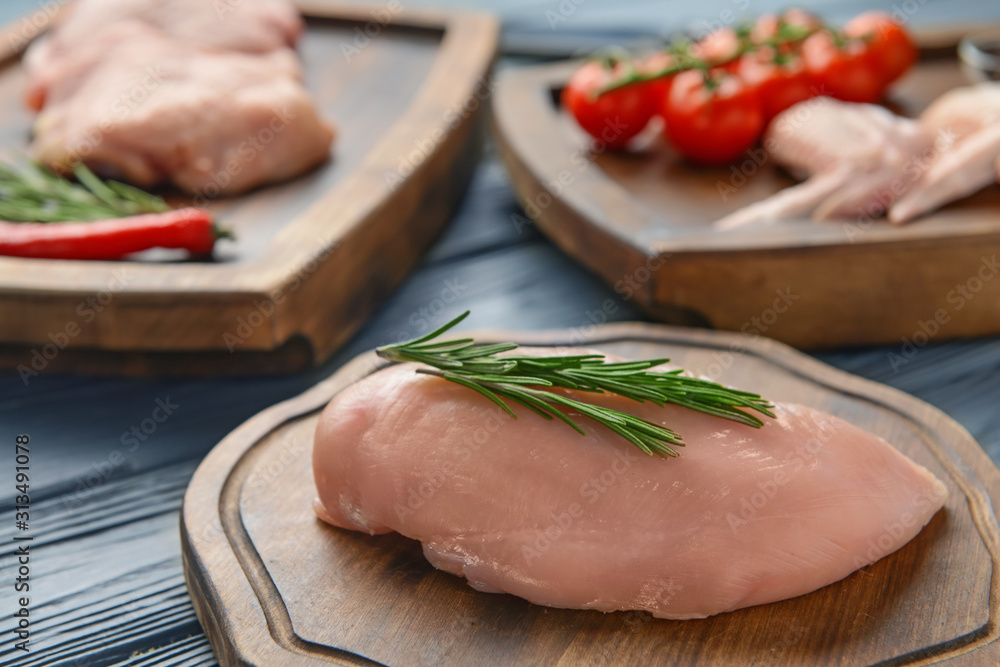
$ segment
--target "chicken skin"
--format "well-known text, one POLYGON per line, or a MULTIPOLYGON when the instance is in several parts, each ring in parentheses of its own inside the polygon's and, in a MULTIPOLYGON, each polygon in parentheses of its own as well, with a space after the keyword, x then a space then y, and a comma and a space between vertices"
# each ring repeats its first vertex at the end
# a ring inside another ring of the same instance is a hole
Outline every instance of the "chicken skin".
POLYGON ((766 134, 764 144, 775 161, 806 180, 731 214, 716 223, 718 228, 726 229, 808 215, 815 219, 878 217, 886 212, 889 222, 902 224, 979 191, 1000 179, 1000 83, 988 82, 950 90, 930 105, 916 121, 898 116, 879 106, 844 103, 821 97, 801 103, 780 114, 766 134))
POLYGON ((100 60, 104 52, 103 33, 107 28, 123 22, 136 22, 186 44, 214 50, 253 53, 265 53, 294 46, 305 27, 296 9, 287 0, 168 0, 78 0, 67 6, 52 30, 31 45, 23 58, 30 82, 25 95, 25 104, 36 112, 43 107, 51 87, 84 74, 100 60))
POLYGON ((209 2, 198 0, 76 0, 53 30, 32 46, 26 57, 29 105, 42 109, 36 120, 30 152, 35 160, 62 174, 81 161, 98 173, 145 187, 170 182, 200 200, 240 193, 259 185, 294 177, 328 158, 334 134, 332 126, 322 119, 302 83, 302 71, 293 47, 303 28, 302 19, 287 0, 249 0, 209 2))
POLYGON ((334 131, 320 117, 300 81, 300 67, 292 50, 280 48, 265 55, 213 52, 178 43, 162 33, 138 23, 120 22, 106 32, 104 55, 84 78, 63 81, 51 90, 49 102, 37 119, 31 153, 36 160, 58 171, 68 171, 80 159, 100 173, 146 187, 168 180, 187 192, 208 198, 238 193, 263 183, 291 178, 327 158, 334 131))
POLYGON ((909 221, 953 201, 971 195, 1000 179, 1000 83, 984 83, 973 86, 958 88, 945 94, 928 107, 918 120, 925 132, 936 137, 943 147, 936 159, 925 170, 917 183, 892 206, 889 212, 889 219, 897 224, 909 221))
POLYGON ((802 183, 785 189, 768 198, 734 212, 716 223, 718 228, 726 229, 802 216, 823 219, 854 217, 863 214, 878 218, 909 185, 906 181, 907 165, 918 159, 931 145, 932 138, 917 121, 897 116, 880 106, 847 103, 823 97, 802 102, 785 111, 773 121, 764 138, 764 145, 776 163, 787 168, 795 175, 804 179, 802 183))

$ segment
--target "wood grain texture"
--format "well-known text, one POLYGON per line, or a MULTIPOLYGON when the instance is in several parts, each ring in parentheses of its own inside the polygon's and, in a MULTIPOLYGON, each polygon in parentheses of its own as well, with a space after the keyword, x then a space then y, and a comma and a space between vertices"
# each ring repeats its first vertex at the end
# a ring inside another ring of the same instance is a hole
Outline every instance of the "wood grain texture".
MULTIPOLYGON (((530 226, 516 230, 509 217, 517 208, 502 165, 492 155, 480 168, 456 218, 413 273, 360 332, 321 368, 293 376, 188 379, 112 378, 42 375, 25 387, 16 374, 0 375, 0 443, 24 431, 45 448, 32 477, 33 504, 53 497, 31 517, 59 527, 57 542, 46 544, 44 573, 70 572, 75 587, 65 590, 62 577, 38 591, 43 603, 33 611, 42 630, 32 656, 35 664, 89 667, 130 663, 133 651, 160 666, 193 667, 207 644, 184 586, 176 516, 184 489, 198 462, 228 433, 259 411, 308 389, 358 354, 402 336, 423 334, 469 307, 473 309, 472 327, 567 328, 586 331, 614 292, 544 239, 530 226), (127 459, 99 488, 82 499, 75 496, 77 485, 119 449, 121 433, 150 414, 155 399, 168 397, 182 407, 127 459), (179 587, 169 619, 143 611, 149 584, 155 577, 169 576, 179 587), (439 299, 446 280, 464 288, 456 301, 415 327, 411 316, 439 299), (100 609, 100 625, 83 623, 75 610, 100 609), (135 553, 163 555, 152 567, 137 566, 135 553), (168 479, 177 492, 142 493, 168 479), (64 659, 64 648, 72 642, 83 648, 72 659, 64 659), (176 461, 187 461, 186 476, 173 474, 176 461), (189 647, 186 638, 195 635, 202 644, 189 647), (150 519, 164 513, 173 520, 150 519)), ((1000 339, 931 343, 906 364, 894 369, 887 360, 887 352, 899 353, 899 346, 822 353, 820 359, 839 368, 906 391, 938 407, 963 424, 996 462, 1000 460, 1000 339)), ((6 486, 0 488, 0 544, 10 544, 15 490, 6 486)), ((634 320, 639 314, 618 296, 617 309, 608 319, 634 320)), ((0 665, 18 665, 20 657, 0 652, 0 665)), ((0 573, 10 574, 4 563, 10 554, 0 548, 0 573)))
MULTIPOLYGON (((127 262, 85 262, 0 258, 0 362, 4 367, 29 366, 35 352, 73 324, 79 328, 66 349, 49 361, 51 370, 93 370, 128 373, 199 372, 268 372, 301 370, 325 359, 354 332, 405 277, 448 220, 466 188, 479 155, 489 75, 496 49, 497 23, 486 15, 401 9, 394 12, 361 5, 302 2, 308 26, 300 48, 308 86, 324 114, 337 123, 339 134, 331 162, 300 178, 208 205, 238 234, 235 244, 221 244, 216 262, 179 261, 167 251, 152 251, 127 262), (366 28, 377 35, 359 41, 366 28)), ((11 62, 0 73, 0 146, 24 146, 32 121, 19 103, 25 73, 11 62)))
MULTIPOLYGON (((32 489, 32 521, 37 531, 31 544, 32 579, 30 593, 34 646, 28 654, 6 647, 0 654, 0 665, 5 667, 84 666, 128 660, 136 652, 182 640, 199 632, 198 622, 189 601, 179 564, 178 513, 184 491, 196 465, 191 461, 124 478, 92 478, 88 485, 85 473, 57 493, 46 497, 32 489)), ((6 574, 15 570, 17 560, 12 509, 0 513, 0 568, 6 574)), ((191 646, 192 655, 198 655, 197 646, 191 646)))
POLYGON ((941 412, 903 393, 836 371, 772 340, 628 323, 598 328, 586 336, 577 331, 524 334, 480 333, 481 338, 540 345, 589 344, 629 358, 668 356, 693 371, 711 373, 727 383, 757 390, 775 400, 792 400, 832 412, 881 436, 944 480, 951 494, 947 505, 909 545, 841 581, 806 596, 696 621, 664 621, 636 612, 606 614, 535 606, 513 596, 482 594, 424 562, 419 544, 395 534, 374 537, 329 527, 312 515, 311 445, 319 410, 340 390, 379 367, 378 359, 364 354, 306 393, 256 415, 219 444, 196 471, 183 502, 181 528, 185 574, 202 624, 222 665, 617 664, 923 665, 943 661, 958 665, 994 665, 1000 656, 997 619, 1000 591, 993 572, 1000 557, 1000 535, 993 507, 1000 494, 1000 472, 963 428, 941 412))
MULTIPOLYGON (((833 222, 797 220, 721 232, 710 225, 721 217, 793 183, 771 164, 763 150, 727 169, 698 169, 685 164, 658 138, 645 149, 629 154, 595 153, 588 138, 555 104, 555 95, 579 63, 573 62, 507 71, 499 82, 495 103, 494 125, 501 153, 522 203, 548 237, 622 293, 633 296, 649 315, 666 322, 702 324, 729 330, 756 331, 803 348, 893 342, 921 331, 920 323, 940 317, 945 321, 932 335, 943 339, 1000 332, 1000 280, 993 280, 1000 243, 1000 189, 993 187, 903 227, 863 218, 833 222), (794 293, 795 303, 787 312, 760 327, 761 315, 771 316, 780 291, 794 293), (973 297, 966 298, 954 290, 971 282, 973 297)), ((894 88, 887 103, 898 111, 914 115, 945 90, 965 84, 952 48, 964 30, 936 30, 919 36, 924 49, 924 61, 894 88)))

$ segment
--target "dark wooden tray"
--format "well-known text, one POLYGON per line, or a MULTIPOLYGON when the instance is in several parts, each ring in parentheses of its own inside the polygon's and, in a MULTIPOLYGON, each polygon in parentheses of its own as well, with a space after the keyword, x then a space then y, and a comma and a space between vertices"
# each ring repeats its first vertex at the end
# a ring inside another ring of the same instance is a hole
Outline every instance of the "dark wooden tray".
MULTIPOLYGON (((580 62, 566 62, 507 71, 499 82, 494 102, 495 131, 503 158, 521 202, 542 231, 564 249, 656 319, 767 335, 803 348, 918 340, 1000 333, 1000 279, 993 281, 1000 244, 1000 189, 994 187, 903 227, 865 219, 830 222, 791 220, 772 225, 720 231, 711 224, 728 213, 767 196, 793 182, 761 157, 737 163, 737 169, 698 169, 683 163, 660 139, 642 151, 629 154, 592 152, 590 140, 558 106, 558 92, 580 62)), ((891 91, 888 102, 899 112, 915 115, 944 91, 965 83, 955 56, 955 46, 965 29, 919 33, 923 61, 891 91)))
MULTIPOLYGON (((127 262, 75 262, 0 257, 0 367, 32 370, 140 373, 252 373, 302 370, 325 359, 347 339, 406 275, 446 223, 468 184, 479 154, 488 81, 497 42, 497 22, 486 15, 320 2, 300 2, 308 27, 299 48, 309 88, 325 116, 337 123, 333 160, 301 178, 209 204, 239 236, 235 244, 221 244, 216 262, 178 261, 166 252, 151 252, 127 262)), ((12 41, 2 40, 0 55, 0 147, 23 147, 28 141, 32 117, 19 104, 25 78, 12 41)))
MULTIPOLYGON (((343 388, 379 368, 374 353, 361 356, 306 393, 257 414, 223 440, 196 470, 182 504, 181 536, 186 580, 202 624, 222 665, 720 665, 922 665, 945 660, 949 665, 996 665, 1000 659, 1000 584, 996 575, 1000 541, 994 506, 1000 495, 1000 471, 964 429, 940 411, 898 391, 840 372, 774 341, 654 325, 626 324, 599 327, 584 343, 630 358, 669 357, 686 368, 711 374, 723 382, 754 389, 775 400, 793 401, 824 409, 881 436, 943 480, 951 492, 947 505, 909 545, 839 582, 799 598, 692 621, 656 620, 644 612, 604 613, 539 607, 513 596, 478 593, 459 578, 434 569, 424 560, 419 543, 394 534, 374 537, 331 527, 313 516, 312 440, 320 409, 343 388)), ((476 337, 535 345, 581 344, 577 330, 543 333, 489 333, 476 337)))

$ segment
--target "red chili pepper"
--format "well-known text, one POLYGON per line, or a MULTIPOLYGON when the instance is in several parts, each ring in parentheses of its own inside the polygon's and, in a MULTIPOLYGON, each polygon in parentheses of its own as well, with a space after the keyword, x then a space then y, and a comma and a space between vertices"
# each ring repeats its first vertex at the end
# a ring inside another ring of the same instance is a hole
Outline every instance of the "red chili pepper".
POLYGON ((104 260, 119 259, 129 254, 156 247, 184 249, 195 255, 210 254, 217 238, 233 236, 228 232, 214 227, 212 214, 201 208, 183 208, 166 212, 87 222, 20 223, 0 221, 0 255, 38 258, 104 260))

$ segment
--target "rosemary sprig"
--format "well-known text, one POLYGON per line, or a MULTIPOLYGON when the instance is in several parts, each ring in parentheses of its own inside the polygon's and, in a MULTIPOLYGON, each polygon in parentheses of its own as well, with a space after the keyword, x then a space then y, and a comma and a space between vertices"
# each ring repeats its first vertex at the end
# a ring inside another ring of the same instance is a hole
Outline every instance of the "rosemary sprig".
MULTIPOLYGON (((658 71, 640 72, 627 57, 621 57, 616 54, 600 53, 594 58, 604 63, 609 70, 619 63, 626 63, 625 72, 600 90, 597 94, 599 96, 626 86, 647 82, 674 75, 687 70, 701 70, 707 74, 712 67, 726 64, 718 63, 712 64, 692 54, 693 42, 685 38, 679 38, 665 46, 662 51, 672 57, 672 63, 658 71)), ((785 62, 789 57, 780 50, 788 45, 802 41, 814 33, 823 30, 829 31, 841 46, 847 39, 842 32, 825 25, 818 28, 809 28, 787 23, 784 17, 779 17, 775 36, 757 43, 750 38, 754 28, 754 23, 744 23, 737 26, 734 30, 738 40, 738 46, 731 55, 730 62, 766 46, 774 49, 776 62, 785 62)))
POLYGON ((80 162, 71 170, 79 183, 74 183, 42 167, 29 162, 14 164, 0 160, 0 220, 19 222, 53 222, 88 221, 167 211, 170 207, 160 198, 128 185, 114 181, 103 181, 80 162))
POLYGON ((377 348, 378 356, 394 362, 418 362, 434 368, 416 371, 437 376, 476 391, 496 404, 512 417, 517 417, 507 401, 523 406, 548 419, 560 419, 582 435, 586 433, 562 408, 568 408, 612 430, 647 454, 668 457, 679 456, 674 447, 685 446, 681 436, 669 429, 623 412, 583 402, 544 388, 562 388, 585 392, 615 394, 640 402, 649 401, 658 405, 672 404, 757 428, 764 422, 751 411, 773 418, 772 404, 756 394, 729 388, 714 382, 682 375, 682 370, 659 372, 647 370, 670 360, 665 358, 623 362, 606 362, 603 354, 539 357, 520 355, 499 356, 520 347, 515 343, 479 344, 470 338, 447 341, 434 340, 469 316, 468 311, 433 332, 413 340, 377 348))

